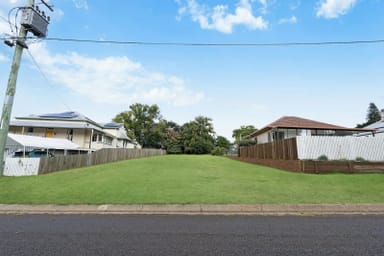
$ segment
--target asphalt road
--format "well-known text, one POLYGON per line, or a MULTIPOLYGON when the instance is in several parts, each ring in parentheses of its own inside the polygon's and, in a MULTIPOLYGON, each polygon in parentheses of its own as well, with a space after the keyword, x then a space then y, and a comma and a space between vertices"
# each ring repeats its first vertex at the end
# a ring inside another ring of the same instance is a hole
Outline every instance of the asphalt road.
POLYGON ((142 255, 261 255, 384 255, 384 216, 285 216, 281 217, 263 216, 223 216, 135 215, 0 215, 0 255, 142 255))

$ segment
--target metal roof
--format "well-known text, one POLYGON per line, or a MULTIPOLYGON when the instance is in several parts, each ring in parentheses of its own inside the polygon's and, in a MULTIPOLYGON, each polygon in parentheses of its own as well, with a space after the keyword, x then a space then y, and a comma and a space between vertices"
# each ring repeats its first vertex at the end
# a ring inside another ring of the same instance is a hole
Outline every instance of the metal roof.
POLYGON ((365 127, 363 128, 374 129, 384 129, 384 120, 381 120, 365 127))
POLYGON ((70 112, 54 113, 45 114, 37 115, 31 115, 24 117, 15 117, 16 120, 21 120, 19 119, 26 120, 51 120, 72 121, 82 121, 93 124, 93 125, 101 127, 101 125, 100 124, 85 116, 77 112, 71 111, 70 112))
POLYGON ((18 126, 31 127, 52 128, 59 128, 80 129, 93 129, 101 132, 104 130, 99 126, 97 126, 89 123, 83 122, 50 122, 39 120, 14 120, 10 122, 11 127, 12 126, 18 126))
POLYGON ((20 145, 26 147, 36 148, 49 149, 56 149, 69 150, 80 149, 80 146, 68 140, 64 139, 48 138, 33 136, 14 134, 8 134, 7 145, 20 145))

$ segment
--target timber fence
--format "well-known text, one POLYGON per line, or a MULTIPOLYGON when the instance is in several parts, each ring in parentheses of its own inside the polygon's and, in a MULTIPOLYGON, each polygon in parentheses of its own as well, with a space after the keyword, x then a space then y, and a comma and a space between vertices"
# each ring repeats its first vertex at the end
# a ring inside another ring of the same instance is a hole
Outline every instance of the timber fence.
POLYGON ((384 173, 384 138, 339 137, 298 137, 289 139, 271 142, 271 143, 260 144, 244 147, 240 147, 238 157, 231 158, 255 164, 258 164, 289 171, 309 173, 327 173, 332 172, 355 173, 384 173), (322 155, 327 156, 330 161, 320 161, 316 160, 322 155), (354 161, 360 158, 360 161, 354 161))
POLYGON ((239 156, 243 158, 265 159, 280 160, 298 160, 296 138, 290 138, 292 139, 281 140, 263 144, 258 144, 250 146, 244 147, 240 147, 239 152, 239 156))
POLYGON ((58 156, 50 158, 41 158, 40 161, 38 174, 45 174, 58 171, 78 168, 95 165, 118 161, 155 156, 164 155, 167 153, 163 150, 159 149, 102 149, 97 151, 90 154, 76 155, 58 156))

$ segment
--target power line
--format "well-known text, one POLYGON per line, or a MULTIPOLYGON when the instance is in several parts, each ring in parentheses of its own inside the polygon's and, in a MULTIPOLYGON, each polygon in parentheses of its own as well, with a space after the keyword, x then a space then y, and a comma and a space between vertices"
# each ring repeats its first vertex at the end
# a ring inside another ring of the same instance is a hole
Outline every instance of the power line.
POLYGON ((0 19, 1 19, 8 23, 8 20, 2 16, 0 14, 0 19))
MULTIPOLYGON (((350 45, 373 44, 384 44, 384 39, 362 40, 336 41, 325 41, 303 42, 295 41, 297 42, 282 42, 260 43, 205 43, 183 42, 167 42, 145 41, 129 41, 107 40, 82 39, 70 38, 61 38, 50 37, 46 38, 39 38, 39 40, 78 43, 106 44, 134 45, 161 46, 170 46, 211 47, 268 47, 291 46, 315 46, 338 45, 350 45)), ((0 40, 16 39, 18 38, 12 37, 0 37, 0 40)), ((34 37, 29 37, 26 39, 37 39, 34 37)))
POLYGON ((144 41, 128 41, 106 40, 80 39, 70 38, 45 38, 42 40, 51 41, 69 42, 80 43, 108 44, 134 45, 139 45, 172 46, 189 46, 212 47, 218 46, 229 47, 254 47, 277 46, 311 46, 334 45, 345 45, 368 44, 380 44, 384 43, 384 39, 366 40, 337 41, 331 41, 309 42, 286 42, 264 43, 204 43, 182 42, 166 42, 144 41))

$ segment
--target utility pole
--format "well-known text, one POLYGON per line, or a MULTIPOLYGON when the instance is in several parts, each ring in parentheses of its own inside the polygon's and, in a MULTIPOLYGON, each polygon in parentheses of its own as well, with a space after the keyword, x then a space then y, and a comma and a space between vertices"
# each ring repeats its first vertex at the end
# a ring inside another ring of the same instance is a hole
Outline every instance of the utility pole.
MULTIPOLYGON (((5 161, 4 157, 9 128, 11 114, 16 90, 16 85, 23 49, 28 47, 25 42, 28 32, 32 32, 35 36, 42 37, 46 37, 47 26, 49 22, 49 17, 46 17, 44 12, 40 12, 39 8, 34 6, 34 0, 27 0, 27 6, 21 9, 24 11, 21 19, 21 25, 18 37, 13 41, 4 41, 9 46, 15 46, 14 54, 6 91, 2 112, 0 126, 0 176, 2 176, 4 172, 4 165, 5 161)), ((49 6, 43 1, 41 2, 51 10, 51 6, 49 6)))

